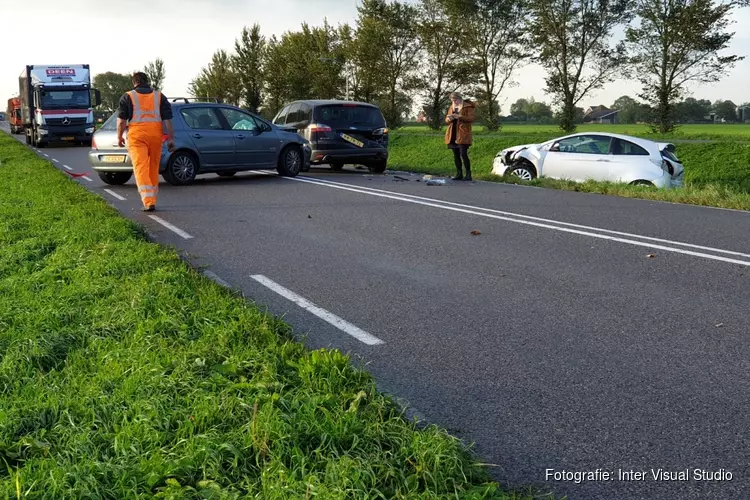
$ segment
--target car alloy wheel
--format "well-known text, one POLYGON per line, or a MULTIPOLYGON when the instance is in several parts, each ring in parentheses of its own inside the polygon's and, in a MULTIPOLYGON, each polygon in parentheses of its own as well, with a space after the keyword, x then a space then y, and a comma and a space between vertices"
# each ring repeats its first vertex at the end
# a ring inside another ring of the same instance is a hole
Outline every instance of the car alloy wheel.
POLYGON ((185 155, 180 155, 174 162, 172 166, 175 177, 182 182, 189 181, 194 175, 195 166, 193 160, 189 157, 185 155))
POLYGON ((172 185, 186 185, 192 183, 196 176, 198 171, 198 167, 196 159, 192 154, 185 152, 176 152, 170 159, 166 170, 163 177, 172 185))
POLYGON ((302 160, 302 155, 299 149, 294 146, 288 146, 282 153, 277 170, 280 175, 291 177, 298 175, 301 170, 303 161, 302 160))
POLYGON ((510 174, 520 178, 521 180, 528 181, 532 180, 535 177, 528 167, 524 166, 517 166, 511 170, 510 174))

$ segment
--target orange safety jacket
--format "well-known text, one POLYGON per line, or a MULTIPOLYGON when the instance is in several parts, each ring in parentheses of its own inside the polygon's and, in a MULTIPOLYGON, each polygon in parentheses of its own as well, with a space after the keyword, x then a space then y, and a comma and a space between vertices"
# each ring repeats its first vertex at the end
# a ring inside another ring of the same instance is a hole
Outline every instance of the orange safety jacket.
POLYGON ((129 93, 133 106, 133 115, 128 122, 128 129, 141 129, 156 130, 157 128, 154 124, 158 124, 158 128, 160 135, 162 130, 160 109, 161 95, 159 91, 155 90, 150 94, 141 94, 132 89, 129 93))

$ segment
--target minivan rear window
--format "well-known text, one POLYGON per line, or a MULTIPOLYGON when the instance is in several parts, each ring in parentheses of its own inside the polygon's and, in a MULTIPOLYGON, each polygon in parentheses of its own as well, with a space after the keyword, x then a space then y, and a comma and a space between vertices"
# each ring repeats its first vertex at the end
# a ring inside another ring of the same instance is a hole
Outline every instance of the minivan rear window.
POLYGON ((340 125, 353 126, 359 125, 379 127, 385 127, 385 121, 383 116, 378 108, 369 106, 336 104, 320 106, 315 109, 315 120, 324 124, 334 126, 340 125))

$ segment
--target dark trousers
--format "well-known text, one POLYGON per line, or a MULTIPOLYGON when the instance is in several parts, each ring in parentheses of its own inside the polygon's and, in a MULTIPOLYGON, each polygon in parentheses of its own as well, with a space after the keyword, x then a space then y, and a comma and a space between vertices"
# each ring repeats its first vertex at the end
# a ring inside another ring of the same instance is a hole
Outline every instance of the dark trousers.
POLYGON ((454 154, 454 162, 457 170, 460 174, 462 167, 462 160, 463 162, 463 166, 468 174, 471 167, 470 160, 468 154, 469 145, 465 145, 452 145, 452 149, 454 154))

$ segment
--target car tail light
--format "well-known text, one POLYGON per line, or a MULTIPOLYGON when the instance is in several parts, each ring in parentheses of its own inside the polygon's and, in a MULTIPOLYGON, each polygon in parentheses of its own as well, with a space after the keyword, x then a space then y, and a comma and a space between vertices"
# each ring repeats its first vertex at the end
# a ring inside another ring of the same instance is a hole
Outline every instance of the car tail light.
POLYGON ((333 130, 329 126, 321 124, 312 124, 308 126, 311 133, 331 132, 333 130))
POLYGON ((99 150, 98 149, 96 142, 96 136, 94 135, 93 134, 91 144, 91 148, 95 150, 99 150))
POLYGON ((389 129, 387 128, 381 128, 374 131, 373 130, 373 135, 388 135, 389 131, 389 129))

